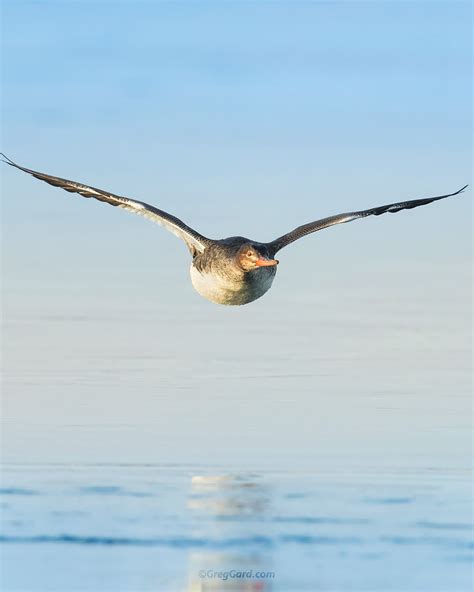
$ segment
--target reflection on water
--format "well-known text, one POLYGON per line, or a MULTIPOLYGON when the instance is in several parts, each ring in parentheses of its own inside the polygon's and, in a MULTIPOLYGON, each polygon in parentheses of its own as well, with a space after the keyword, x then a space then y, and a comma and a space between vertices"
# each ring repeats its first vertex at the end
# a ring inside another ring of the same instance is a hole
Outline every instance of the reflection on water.
POLYGON ((259 470, 251 473, 232 467, 192 465, 181 466, 105 464, 89 465, 9 465, 3 469, 1 520, 2 591, 72 592, 80 581, 80 592, 107 590, 118 592, 292 592, 367 591, 466 592, 472 590, 472 489, 469 470, 438 467, 396 469, 379 467, 363 470, 346 464, 338 467, 328 463, 311 470, 288 467, 284 470, 259 470), (259 572, 269 577, 256 577, 259 572))
POLYGON ((203 536, 202 528, 206 530, 206 535, 218 540, 232 541, 245 540, 247 544, 241 546, 245 551, 232 552, 222 551, 189 552, 189 592, 267 592, 273 589, 272 584, 275 575, 271 552, 272 547, 269 517, 271 506, 270 488, 258 476, 228 475, 204 476, 195 475, 191 481, 191 491, 187 505, 196 517, 196 536, 203 536), (199 517, 205 518, 204 526, 200 526, 199 517), (262 523, 266 523, 265 528, 261 528, 262 523))

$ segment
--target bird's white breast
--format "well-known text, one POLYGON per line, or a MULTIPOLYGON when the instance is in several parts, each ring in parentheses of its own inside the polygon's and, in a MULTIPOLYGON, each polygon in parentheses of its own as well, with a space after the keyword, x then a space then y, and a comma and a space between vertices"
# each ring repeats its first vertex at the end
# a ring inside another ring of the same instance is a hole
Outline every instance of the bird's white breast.
POLYGON ((272 284, 276 271, 273 267, 264 267, 250 272, 242 279, 226 277, 215 273, 200 272, 192 264, 190 269, 192 285, 200 295, 209 300, 216 303, 226 305, 243 305, 257 299, 269 290, 272 284))

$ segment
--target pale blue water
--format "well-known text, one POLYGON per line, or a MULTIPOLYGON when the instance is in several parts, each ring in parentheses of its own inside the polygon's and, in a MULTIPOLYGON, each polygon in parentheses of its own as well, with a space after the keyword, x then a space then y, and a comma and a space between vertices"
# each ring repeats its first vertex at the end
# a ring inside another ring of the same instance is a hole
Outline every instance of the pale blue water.
POLYGON ((132 591, 174 592, 183 591, 331 591, 466 592, 472 588, 472 493, 468 467, 427 466, 423 467, 337 466, 330 462, 317 461, 310 466, 269 468, 259 467, 139 464, 11 464, 4 467, 2 490, 2 588, 5 592, 132 591))

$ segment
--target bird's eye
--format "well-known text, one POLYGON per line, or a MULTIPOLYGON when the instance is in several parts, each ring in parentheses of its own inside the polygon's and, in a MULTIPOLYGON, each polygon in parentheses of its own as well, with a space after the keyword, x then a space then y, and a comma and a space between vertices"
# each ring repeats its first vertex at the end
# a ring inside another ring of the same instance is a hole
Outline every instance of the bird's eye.
POLYGON ((246 254, 247 257, 252 257, 253 253, 251 250, 248 250, 246 254))

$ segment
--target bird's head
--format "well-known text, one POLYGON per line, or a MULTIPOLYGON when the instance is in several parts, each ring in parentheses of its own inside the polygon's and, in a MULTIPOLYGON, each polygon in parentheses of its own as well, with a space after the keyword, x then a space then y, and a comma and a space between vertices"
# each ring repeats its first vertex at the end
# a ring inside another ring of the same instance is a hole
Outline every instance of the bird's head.
POLYGON ((244 243, 239 249, 236 256, 237 264, 246 272, 256 269, 260 267, 277 265, 279 261, 271 258, 265 245, 257 245, 249 243, 244 243))

